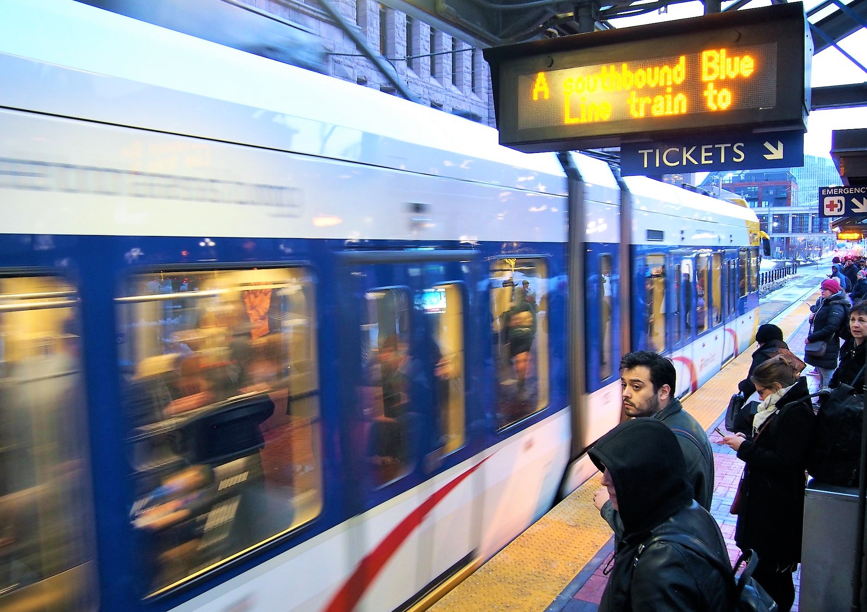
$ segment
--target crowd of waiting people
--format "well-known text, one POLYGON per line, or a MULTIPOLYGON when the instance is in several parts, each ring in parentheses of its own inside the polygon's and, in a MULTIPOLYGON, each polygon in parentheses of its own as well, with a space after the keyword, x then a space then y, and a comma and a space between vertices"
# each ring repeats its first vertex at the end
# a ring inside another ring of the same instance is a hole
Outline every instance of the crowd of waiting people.
MULTIPOLYGON (((601 438, 588 454, 602 473, 603 488, 596 492, 594 502, 615 533, 615 557, 599 610, 664 610, 719 611, 735 609, 737 592, 731 588, 730 563, 722 534, 710 511, 714 477, 713 455, 703 429, 682 407, 674 395, 676 373, 671 361, 652 352, 640 351, 626 355, 620 363, 623 414, 629 419, 601 438)), ((821 296, 813 306, 803 360, 788 348, 780 328, 770 323, 759 327, 748 376, 737 386, 746 403, 729 433, 718 442, 733 449, 745 467, 731 511, 737 517, 735 540, 741 550, 759 557, 752 577, 782 612, 792 609, 795 597, 793 575, 801 561, 801 552, 806 476, 816 463, 818 422, 822 419, 823 400, 809 393, 808 376, 819 376, 819 388, 851 387, 851 394, 864 394, 863 376, 867 349, 867 263, 864 258, 835 259, 829 277, 821 282, 821 296), (808 363, 816 368, 802 377, 808 363)))

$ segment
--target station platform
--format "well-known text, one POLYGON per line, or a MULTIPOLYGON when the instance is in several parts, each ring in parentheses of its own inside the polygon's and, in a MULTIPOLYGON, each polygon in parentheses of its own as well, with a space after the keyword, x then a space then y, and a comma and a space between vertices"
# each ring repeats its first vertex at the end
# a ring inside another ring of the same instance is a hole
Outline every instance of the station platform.
MULTIPOLYGON (((535 612, 596 612, 607 582, 605 568, 613 561, 613 534, 593 504, 593 494, 601 486, 601 475, 597 473, 574 492, 429 609, 436 612, 530 611, 535 612)), ((732 360, 712 379, 683 401, 684 409, 694 416, 709 434, 715 461, 715 485, 712 510, 724 536, 733 563, 740 552, 734 541, 736 517, 729 512, 743 468, 734 451, 718 443, 721 437, 713 429, 722 424, 729 399, 748 372, 752 354, 757 347, 753 346, 732 360)), ((809 307, 818 297, 818 287, 826 272, 824 267, 806 270, 784 288, 762 299, 759 318, 761 323, 772 322, 780 327, 792 351, 803 358, 803 348, 809 327, 809 307)), ((812 392, 817 390, 819 379, 810 375, 808 379, 812 392)), ((801 585, 798 571, 795 575, 796 590, 801 585)), ((797 595, 793 610, 798 610, 797 595)))

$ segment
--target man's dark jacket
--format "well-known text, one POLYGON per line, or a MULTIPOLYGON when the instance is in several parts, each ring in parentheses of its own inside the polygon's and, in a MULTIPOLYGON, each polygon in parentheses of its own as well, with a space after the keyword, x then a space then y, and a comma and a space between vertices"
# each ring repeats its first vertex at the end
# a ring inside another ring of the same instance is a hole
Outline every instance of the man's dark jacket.
POLYGON ((840 349, 840 364, 834 372, 829 383, 829 388, 834 388, 838 386, 842 383, 853 387, 856 393, 864 393, 864 381, 863 370, 867 356, 867 342, 862 342, 861 346, 855 344, 855 339, 853 338, 846 341, 840 349))
POLYGON ((623 423, 600 439, 588 454, 598 468, 607 470, 613 482, 624 530, 623 536, 617 546, 615 561, 599 608, 600 612, 721 612, 731 610, 729 585, 730 575, 725 575, 708 559, 677 543, 666 541, 651 541, 658 536, 686 534, 694 537, 726 567, 730 564, 721 532, 712 516, 692 500, 692 490, 686 479, 686 471, 680 447, 670 429, 654 419, 635 419, 623 423))

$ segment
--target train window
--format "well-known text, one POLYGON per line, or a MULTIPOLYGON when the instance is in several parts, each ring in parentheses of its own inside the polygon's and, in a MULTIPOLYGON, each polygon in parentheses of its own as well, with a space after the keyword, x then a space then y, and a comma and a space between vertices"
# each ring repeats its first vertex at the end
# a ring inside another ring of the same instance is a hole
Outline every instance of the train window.
POLYGON ((254 269, 180 271, 131 277, 123 296, 117 299, 127 409, 132 428, 128 442, 135 498, 130 516, 140 547, 147 591, 153 595, 204 572, 315 518, 322 508, 319 389, 315 325, 314 280, 304 268, 254 269))
POLYGON ((437 406, 436 417, 443 454, 448 454, 462 447, 465 441, 464 368, 463 294, 461 284, 446 284, 435 286, 423 292, 423 312, 431 318, 433 337, 431 362, 434 368, 435 393, 437 406))
POLYGON ((88 448, 75 290, 61 279, 52 276, 0 277, 0 610, 87 610, 95 608, 93 581, 92 511, 89 487, 88 448))
POLYGON ((666 263, 664 255, 648 255, 646 259, 645 283, 644 294, 646 302, 647 345, 649 350, 660 352, 665 351, 666 337, 665 273, 666 263))
POLYGON ((413 466, 415 455, 412 442, 417 424, 417 415, 412 409, 410 392, 411 378, 418 366, 409 351, 410 342, 408 289, 404 287, 371 289, 365 296, 365 317, 362 323, 362 352, 365 363, 365 376, 363 409, 364 426, 366 431, 365 454, 374 486, 382 486, 407 474, 413 466))
POLYGON ((713 253, 711 260, 711 274, 712 278, 711 289, 711 309, 712 325, 716 326, 722 322, 723 314, 723 308, 722 301, 723 297, 722 288, 722 253, 713 253))
POLYGON ((548 403, 548 344, 546 276, 546 265, 542 259, 496 259, 491 265, 491 308, 493 345, 498 384, 498 425, 502 428, 544 408, 548 403))
POLYGON ((696 292, 696 332, 700 333, 704 331, 708 328, 708 316, 707 289, 709 285, 709 257, 706 255, 698 255, 696 263, 696 278, 695 282, 696 292))
POLYGON ((728 316, 735 316, 737 308, 738 287, 737 262, 733 260, 729 260, 727 263, 728 275, 728 283, 727 287, 728 291, 728 316))
POLYGON ((746 248, 739 248, 738 270, 739 282, 738 282, 740 297, 745 297, 748 292, 749 284, 748 280, 749 276, 748 251, 746 248))
POLYGON ((684 315, 684 298, 683 294, 684 290, 683 275, 681 264, 674 264, 674 278, 675 316, 673 334, 673 339, 675 346, 679 345, 683 338, 683 326, 685 318, 684 315))
POLYGON ((612 335, 612 318, 613 296, 611 276, 613 262, 611 254, 601 254, 600 259, 600 277, 601 289, 598 293, 601 302, 599 311, 601 315, 600 324, 600 338, 601 352, 600 377, 604 380, 613 374, 612 356, 614 339, 612 335))
POLYGON ((754 292, 758 291, 758 281, 759 267, 758 248, 752 246, 749 250, 750 254, 750 265, 749 280, 750 292, 754 292))

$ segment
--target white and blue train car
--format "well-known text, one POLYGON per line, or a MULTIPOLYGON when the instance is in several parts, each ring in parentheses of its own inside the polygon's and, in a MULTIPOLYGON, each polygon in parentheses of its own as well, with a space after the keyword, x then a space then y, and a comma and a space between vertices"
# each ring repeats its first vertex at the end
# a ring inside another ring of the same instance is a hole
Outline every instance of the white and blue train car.
POLYGON ((650 181, 617 180, 606 164, 578 154, 526 156, 497 146, 494 130, 363 88, 236 51, 68 0, 8 0, 0 4, 0 537, 0 609, 37 611, 322 612, 418 609, 517 535, 581 480, 583 450, 620 420, 617 362, 629 347, 661 350, 683 365, 681 393, 695 387, 750 341, 757 302, 756 256, 746 231, 756 218, 747 210, 650 181))

